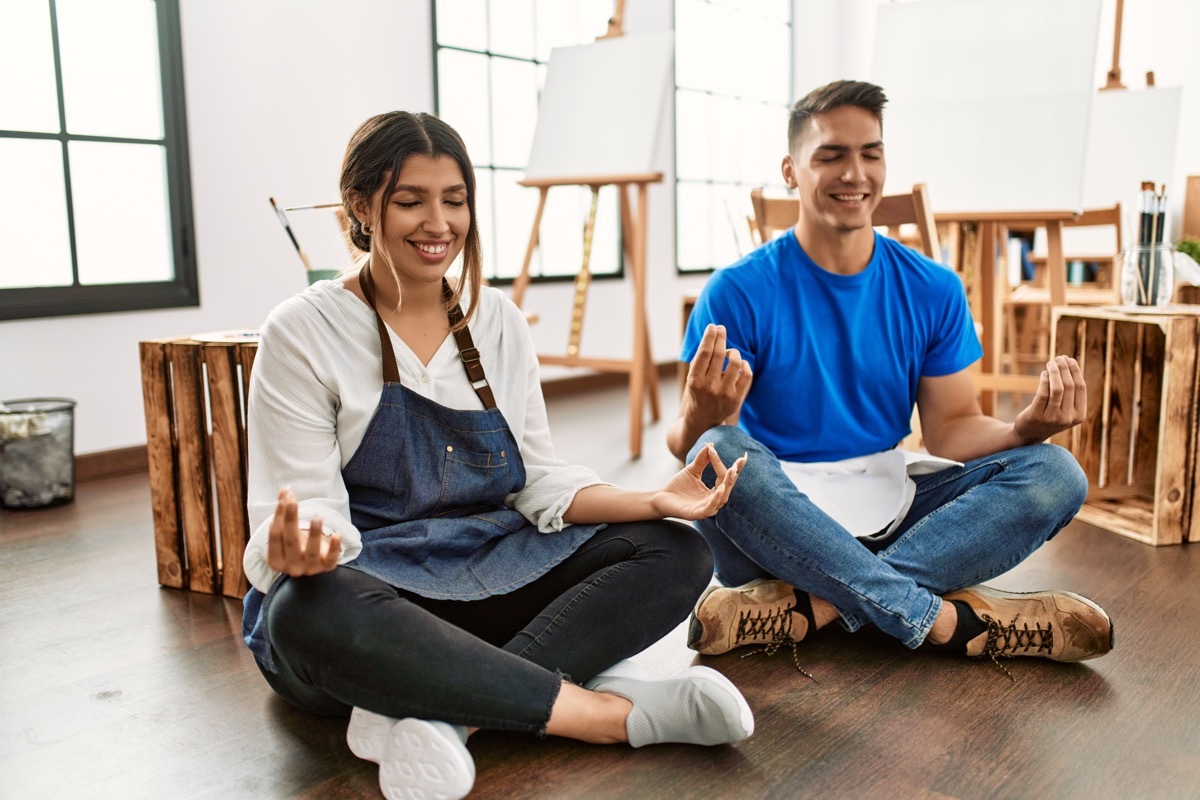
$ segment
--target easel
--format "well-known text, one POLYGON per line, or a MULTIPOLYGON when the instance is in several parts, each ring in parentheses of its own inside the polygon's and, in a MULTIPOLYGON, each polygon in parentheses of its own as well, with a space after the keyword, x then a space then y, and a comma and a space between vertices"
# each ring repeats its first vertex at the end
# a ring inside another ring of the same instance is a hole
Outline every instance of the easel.
POLYGON ((642 444, 642 397, 647 394, 652 423, 660 419, 658 375, 651 354, 646 307, 647 200, 649 184, 662 182, 662 172, 617 176, 531 179, 517 182, 522 186, 539 188, 540 197, 521 271, 514 281, 512 300, 520 308, 530 279, 529 268, 538 242, 540 223, 551 186, 589 186, 592 191, 592 207, 588 222, 583 265, 576 279, 572 319, 566 355, 539 354, 539 361, 545 365, 582 367, 608 373, 624 373, 629 375, 630 420, 630 450, 632 458, 640 457, 642 444), (590 240, 599 189, 606 185, 615 185, 619 192, 622 236, 633 286, 633 353, 630 359, 607 359, 584 357, 578 354, 587 289, 590 283, 588 268, 590 240), (630 186, 637 190, 636 214, 630 203, 630 186))
MULTIPOLYGON (((520 186, 538 188, 540 196, 522 267, 513 284, 512 301, 521 308, 530 279, 530 267, 539 239, 539 230, 549 191, 553 186, 588 186, 591 190, 591 205, 584 231, 584 250, 581 268, 576 277, 570 331, 565 355, 539 354, 539 361, 544 365, 588 368, 599 372, 628 374, 630 419, 629 440, 631 456, 636 459, 641 455, 643 426, 643 397, 648 401, 652 422, 660 419, 658 374, 652 357, 646 306, 647 217, 649 184, 663 181, 662 172, 631 172, 626 174, 585 175, 529 178, 518 182, 520 186), (581 356, 579 350, 587 293, 590 283, 589 268, 591 245, 600 188, 609 185, 617 187, 622 237, 632 285, 632 356, 628 359, 597 358, 581 356), (637 191, 636 206, 631 201, 631 188, 637 191)), ((601 40, 621 37, 624 0, 616 0, 615 11, 601 40)))

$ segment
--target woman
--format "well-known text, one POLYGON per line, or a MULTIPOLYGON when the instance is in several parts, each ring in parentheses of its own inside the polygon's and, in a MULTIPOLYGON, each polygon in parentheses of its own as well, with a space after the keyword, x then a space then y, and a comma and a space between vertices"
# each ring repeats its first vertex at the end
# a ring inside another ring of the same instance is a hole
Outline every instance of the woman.
POLYGON ((655 493, 630 491, 605 484, 591 471, 557 460, 550 440, 534 351, 524 318, 502 293, 482 285, 473 169, 458 134, 431 115, 394 112, 368 119, 349 141, 340 186, 354 244, 369 255, 358 273, 319 283, 277 307, 262 327, 248 405, 251 538, 243 561, 253 588, 245 600, 244 634, 268 683, 291 704, 315 714, 350 715, 347 741, 355 754, 380 763, 380 785, 387 797, 427 790, 461 798, 474 782, 474 765, 464 745, 468 731, 484 727, 639 746, 659 742, 732 743, 751 735, 753 716, 737 689, 715 670, 695 666, 667 680, 651 680, 618 663, 661 638, 685 617, 711 578, 711 557, 701 538, 667 516, 691 520, 711 516, 726 502, 744 458, 727 469, 708 449, 655 493), (461 252, 462 273, 453 286, 443 277, 461 252), (699 479, 708 466, 719 478, 711 491, 699 479))

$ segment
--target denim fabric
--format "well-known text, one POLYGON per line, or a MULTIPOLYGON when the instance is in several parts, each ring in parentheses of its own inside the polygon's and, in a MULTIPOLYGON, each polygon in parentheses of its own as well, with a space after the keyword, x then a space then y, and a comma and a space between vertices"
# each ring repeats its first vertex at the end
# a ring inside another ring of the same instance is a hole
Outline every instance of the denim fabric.
POLYGON ((708 547, 685 525, 672 521, 611 524, 538 580, 512 592, 470 602, 435 600, 397 589, 365 573, 344 567, 322 575, 284 579, 270 605, 269 618, 277 672, 262 671, 273 688, 290 703, 310 713, 343 717, 355 705, 390 716, 436 719, 463 725, 542 734, 564 675, 580 682, 657 641, 684 619, 713 574, 708 547))
POLYGON ((718 578, 726 585, 739 585, 760 577, 775 577, 832 603, 847 630, 856 630, 868 621, 913 649, 923 642, 939 610, 942 594, 990 579, 1016 566, 1075 517, 1087 493, 1087 479, 1069 452, 1048 443, 1023 447, 967 462, 961 467, 915 478, 917 492, 912 506, 898 529, 879 542, 856 539, 798 491, 782 470, 775 456, 738 427, 720 426, 703 433, 688 460, 694 457, 701 444, 712 441, 725 464, 747 452, 750 456, 727 505, 715 517, 694 523, 712 549, 718 578))
POLYGON ((560 562, 598 529, 596 525, 573 525, 553 535, 542 535, 521 513, 504 505, 505 496, 524 487, 526 475, 517 444, 500 410, 470 411, 447 408, 398 384, 388 382, 364 439, 342 472, 350 500, 351 519, 362 533, 363 551, 351 565, 396 586, 430 598, 464 600, 477 599, 518 589, 560 562))

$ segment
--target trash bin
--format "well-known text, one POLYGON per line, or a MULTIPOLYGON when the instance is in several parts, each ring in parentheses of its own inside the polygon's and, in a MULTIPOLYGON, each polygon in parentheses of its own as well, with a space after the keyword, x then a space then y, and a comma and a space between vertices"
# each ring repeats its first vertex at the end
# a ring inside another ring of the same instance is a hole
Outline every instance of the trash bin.
POLYGON ((75 496, 74 417, 75 401, 61 398, 33 398, 0 402, 0 507, 11 509, 24 509, 45 507, 71 502, 75 496))

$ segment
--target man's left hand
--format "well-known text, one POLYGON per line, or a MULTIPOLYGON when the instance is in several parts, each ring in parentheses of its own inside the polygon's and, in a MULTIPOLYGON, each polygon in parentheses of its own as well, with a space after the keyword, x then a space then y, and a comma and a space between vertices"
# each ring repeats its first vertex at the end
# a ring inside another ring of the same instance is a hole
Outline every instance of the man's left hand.
POLYGON ((1061 355, 1048 362, 1040 377, 1037 391, 1031 404, 1018 414, 1014 424, 1014 431, 1021 440, 1027 443, 1041 442, 1053 435, 1079 424, 1085 417, 1087 409, 1087 398, 1086 387, 1081 368, 1074 358, 1061 355))

